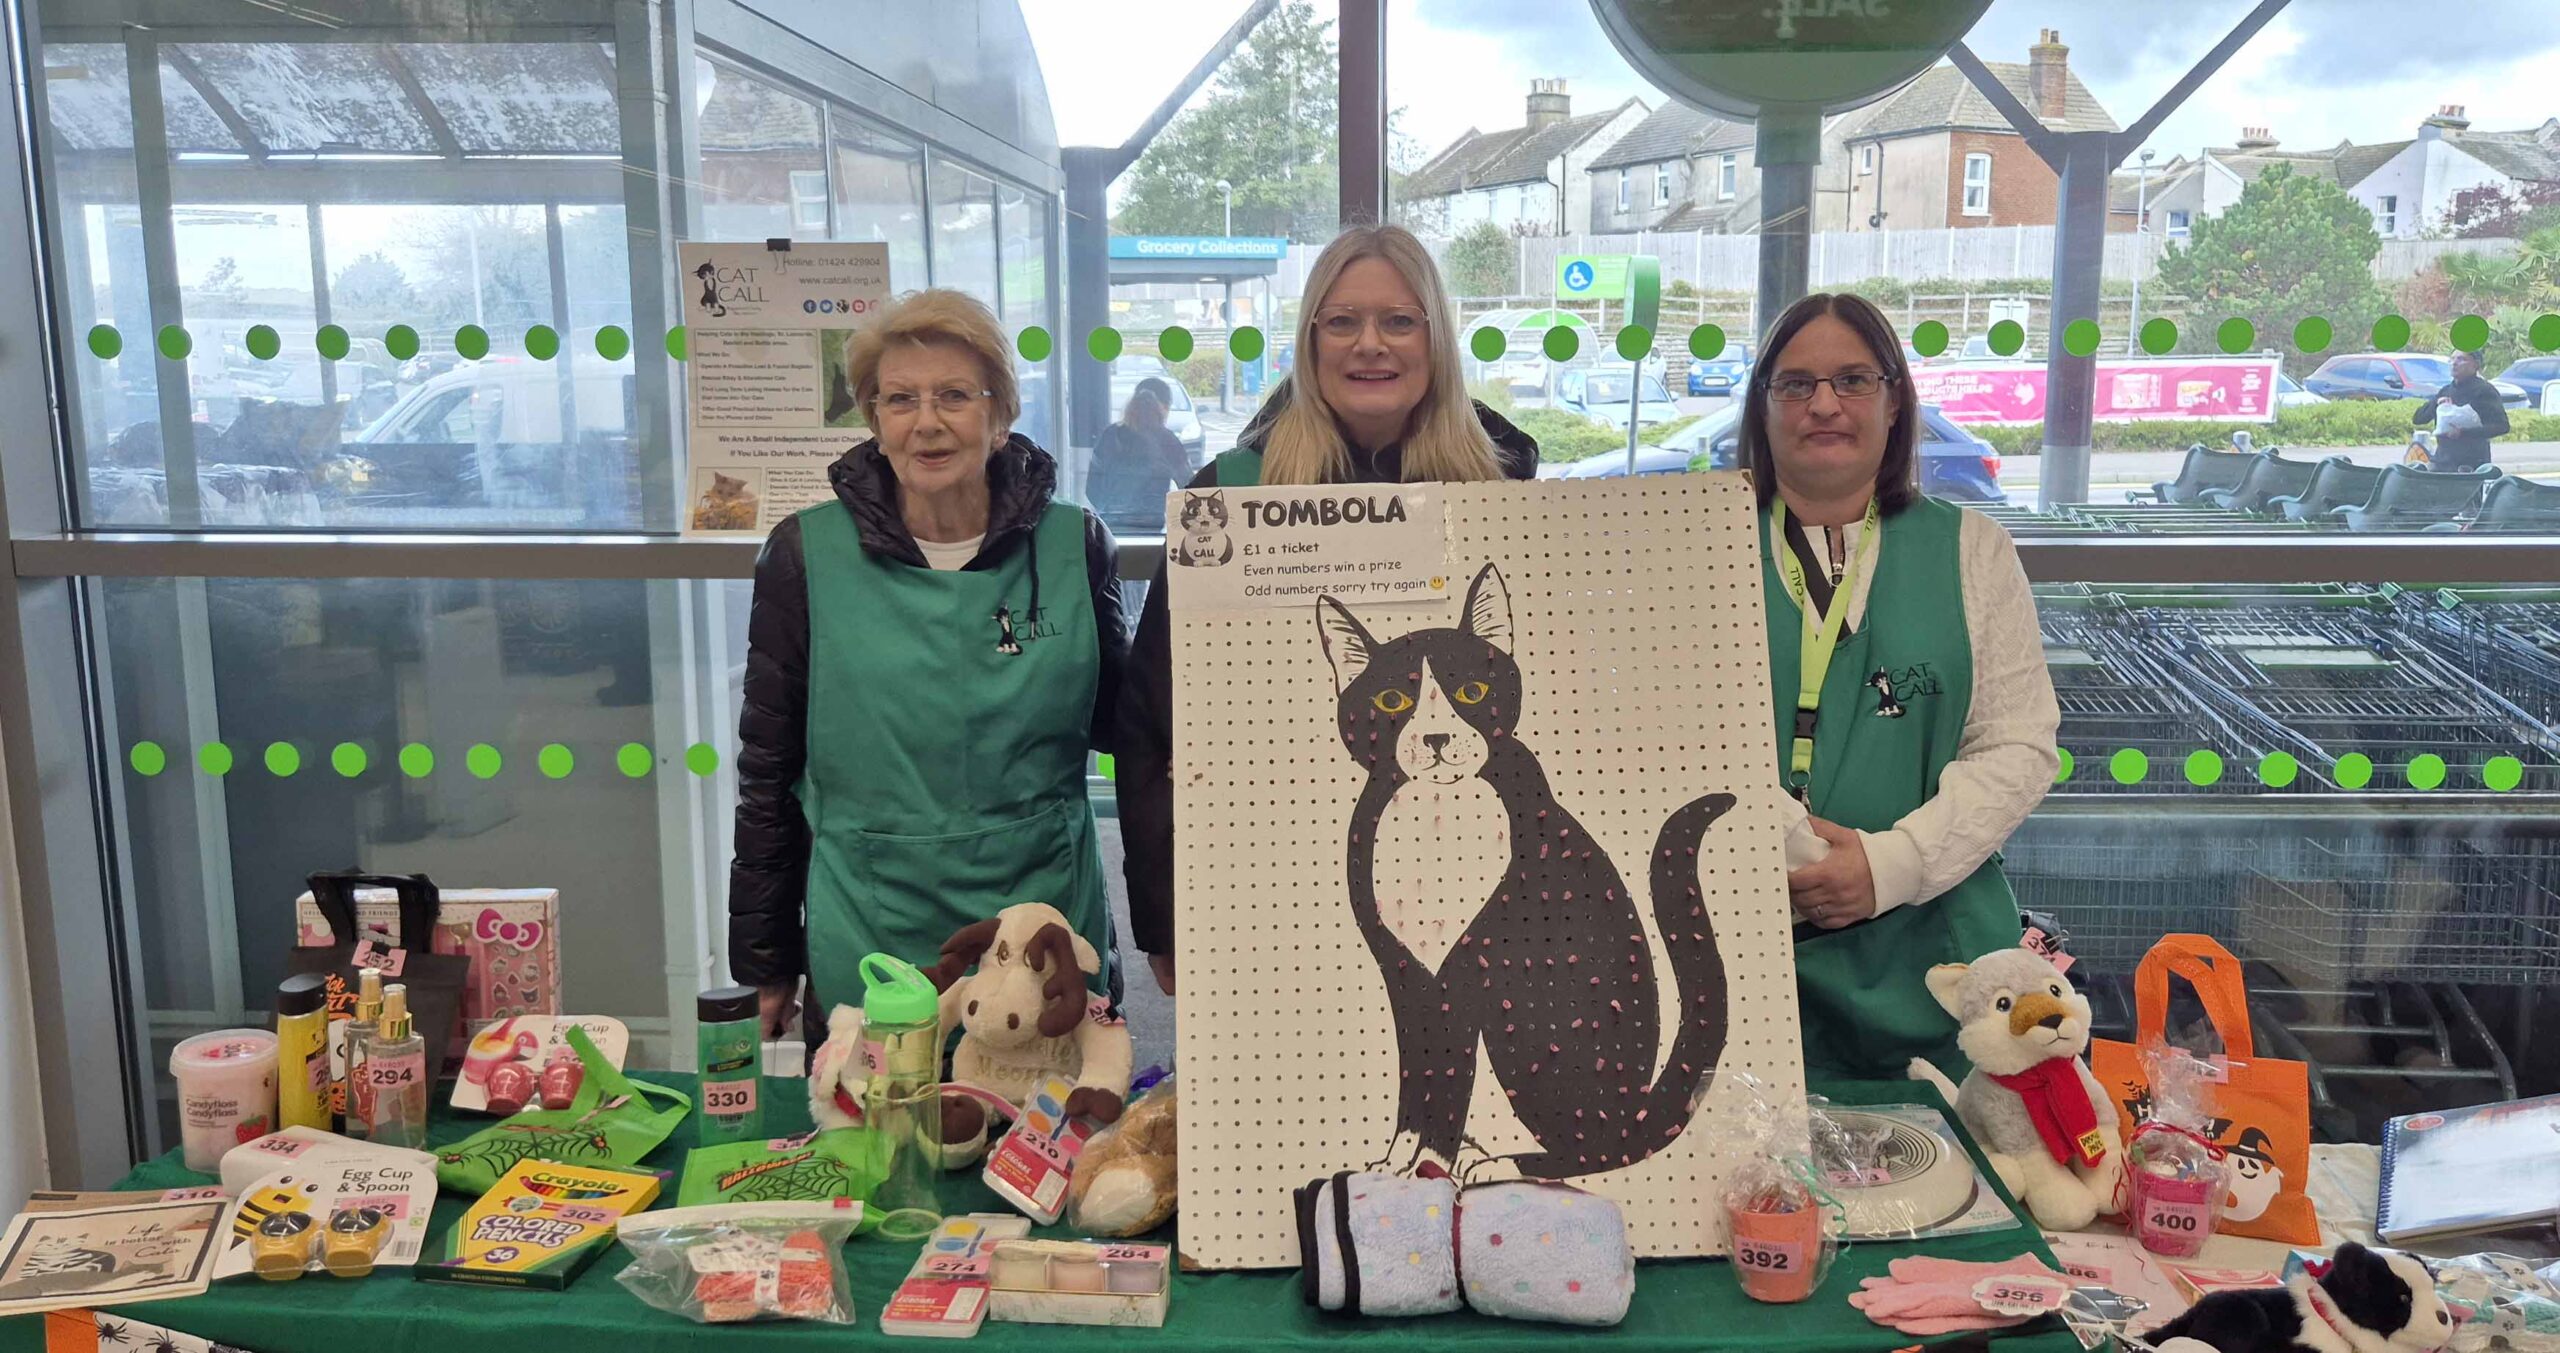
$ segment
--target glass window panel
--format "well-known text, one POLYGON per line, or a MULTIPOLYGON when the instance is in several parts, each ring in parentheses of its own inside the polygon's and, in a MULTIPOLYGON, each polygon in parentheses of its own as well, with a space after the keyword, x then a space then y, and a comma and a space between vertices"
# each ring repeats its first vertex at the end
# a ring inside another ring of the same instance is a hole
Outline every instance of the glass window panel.
POLYGON ((617 155, 620 138, 610 47, 583 43, 401 44, 391 49, 413 75, 466 154, 481 155, 617 155))
POLYGON ((835 167, 834 189, 838 239, 880 241, 888 245, 892 294, 921 288, 929 283, 926 245, 924 152, 919 144, 886 133, 864 119, 839 108, 830 111, 835 167))
POLYGON ((276 154, 439 154, 443 149, 419 105, 407 94, 387 62, 383 50, 367 43, 184 43, 174 49, 201 72, 208 91, 235 109, 263 149, 276 154))
MULTIPOLYGON (((1059 329, 1049 303, 1047 254, 1051 212, 1050 201, 1006 183, 999 188, 1000 255, 1004 326, 1009 334, 1018 334, 1026 327, 1039 324, 1054 333, 1059 329)), ((1057 455, 1063 448, 1055 436, 1059 391, 1055 375, 1061 363, 1054 354, 1038 364, 1017 359, 1017 377, 1021 383, 1024 409, 1016 429, 1057 455)))
POLYGON ((962 290, 993 306, 999 303, 993 181, 975 170, 937 155, 932 162, 931 198, 934 228, 934 285, 962 290))
POLYGON ((726 62, 697 57, 698 137, 702 153, 703 239, 825 238, 823 212, 813 230, 794 209, 793 173, 825 170, 819 105, 726 62))
MULTIPOLYGON (((67 152, 100 151, 130 152, 133 146, 132 97, 125 49, 120 45, 96 43, 47 44, 43 49, 46 113, 56 144, 67 152)), ((177 153, 239 153, 244 147, 214 113, 199 89, 164 58, 160 64, 160 83, 166 121, 165 135, 170 148, 177 153)))

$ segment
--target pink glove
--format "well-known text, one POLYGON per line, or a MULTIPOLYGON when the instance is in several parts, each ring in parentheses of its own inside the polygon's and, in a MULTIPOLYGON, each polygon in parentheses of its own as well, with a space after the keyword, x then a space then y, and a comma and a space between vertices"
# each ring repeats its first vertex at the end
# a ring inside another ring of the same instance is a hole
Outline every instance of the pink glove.
POLYGON ((2030 1255, 1989 1265, 1920 1257, 1897 1260, 1890 1266, 1891 1278, 1867 1278, 1848 1300, 1872 1321, 1911 1334, 1937 1334, 2006 1327, 2023 1323, 2025 1318, 1995 1315, 1984 1310, 1972 1294, 1975 1286, 1988 1277, 2062 1276, 2030 1255))

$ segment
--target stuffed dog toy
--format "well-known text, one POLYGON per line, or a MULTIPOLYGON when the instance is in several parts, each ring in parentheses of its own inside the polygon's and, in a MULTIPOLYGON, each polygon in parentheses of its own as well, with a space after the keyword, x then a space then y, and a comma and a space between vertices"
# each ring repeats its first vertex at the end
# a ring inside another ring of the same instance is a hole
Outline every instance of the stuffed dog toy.
POLYGON ((2102 1214, 2113 1214, 2125 1170, 2118 1112, 2080 1059, 2090 1040, 2090 1005, 2041 954, 2019 947, 1994 953, 1973 963, 1934 966, 1925 978, 1930 991, 1960 1026, 1958 1045, 1975 1066, 1959 1091, 1925 1058, 1911 1062, 1910 1077, 1934 1083, 1953 1105, 2008 1188, 2046 1230, 2077 1231, 2102 1214))
POLYGON ((1091 1139, 1082 1150, 1069 1189, 1069 1220, 1083 1234, 1100 1237, 1128 1237, 1146 1233, 1170 1218, 1177 1205, 1177 1089, 1169 1080, 1139 1098, 1120 1120, 1091 1139))
MULTIPOLYGON (((1133 1050, 1129 1031, 1086 987, 1086 977, 1101 972, 1100 956, 1056 908, 1042 903, 1023 903, 960 930, 943 946, 941 962, 927 973, 940 991, 940 1024, 945 1036, 956 1026, 964 1031, 952 1059, 952 1080, 979 1087, 1016 1104, 1025 1103, 1049 1077, 1061 1077, 1075 1088, 1064 1106, 1069 1114, 1108 1124, 1120 1117, 1132 1072, 1133 1050)), ((946 1164, 959 1165, 974 1157, 967 1145, 985 1132, 984 1112, 975 1101, 946 1095, 942 1114, 946 1164)))
POLYGON ((2438 1295, 2434 1280, 2425 1267, 2412 1257, 2348 1242, 2330 1259, 2281 1288, 2215 1292, 2148 1337, 2159 1353, 2430 1353, 2451 1343, 2459 1320, 2438 1295))

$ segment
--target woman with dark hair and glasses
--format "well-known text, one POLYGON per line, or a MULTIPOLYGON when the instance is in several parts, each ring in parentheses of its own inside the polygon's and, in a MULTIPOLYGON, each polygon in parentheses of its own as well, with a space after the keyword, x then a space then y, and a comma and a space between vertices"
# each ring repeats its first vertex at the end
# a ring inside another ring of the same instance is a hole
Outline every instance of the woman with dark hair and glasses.
POLYGON ((1806 1063, 1816 1075, 1899 1078, 1914 1055, 1962 1073, 1955 1025, 1927 989, 1927 970, 2018 944, 2021 916, 1996 854, 2054 781, 2059 716, 2030 590, 2010 536, 1991 518, 1922 496, 1914 485, 1920 408, 1897 334, 1873 304, 1850 294, 1814 294, 1793 305, 1772 325, 1746 393, 1739 440, 1762 510, 1765 597, 1779 771, 1809 818, 1790 837, 1789 874, 1806 1063))

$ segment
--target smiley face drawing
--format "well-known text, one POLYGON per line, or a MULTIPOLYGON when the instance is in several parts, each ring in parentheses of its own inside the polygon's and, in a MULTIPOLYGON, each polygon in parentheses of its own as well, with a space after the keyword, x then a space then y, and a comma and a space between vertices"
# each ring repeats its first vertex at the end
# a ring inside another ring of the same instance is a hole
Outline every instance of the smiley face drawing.
POLYGON ((2225 1220, 2237 1222, 2253 1221, 2263 1216, 2282 1189, 2282 1175, 2271 1154, 2272 1142, 2263 1130, 2251 1126, 2242 1130, 2236 1143, 2228 1147, 2229 1180, 2225 1201, 2225 1220))

